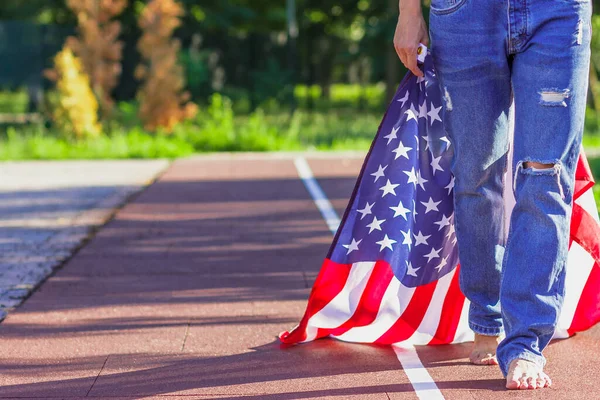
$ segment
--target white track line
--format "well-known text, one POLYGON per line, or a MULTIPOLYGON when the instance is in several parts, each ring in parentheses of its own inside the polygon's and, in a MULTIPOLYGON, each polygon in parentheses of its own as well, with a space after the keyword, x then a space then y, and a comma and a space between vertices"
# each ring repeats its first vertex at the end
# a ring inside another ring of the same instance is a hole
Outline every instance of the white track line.
MULTIPOLYGON (((414 346, 408 346, 404 347, 392 345, 394 351, 405 373, 414 389, 417 396, 423 400, 443 400, 444 398, 441 392, 432 378, 420 360, 414 346)), ((318 183, 313 174, 305 158, 298 157, 293 161, 300 177, 322 215, 331 232, 335 234, 340 223, 340 219, 335 210, 318 183)))
POLYGON ((340 219, 329 200, 327 198, 320 186, 314 177, 312 171, 305 158, 301 157, 296 157, 294 163, 299 175, 321 213, 331 232, 334 236, 340 223, 340 219))

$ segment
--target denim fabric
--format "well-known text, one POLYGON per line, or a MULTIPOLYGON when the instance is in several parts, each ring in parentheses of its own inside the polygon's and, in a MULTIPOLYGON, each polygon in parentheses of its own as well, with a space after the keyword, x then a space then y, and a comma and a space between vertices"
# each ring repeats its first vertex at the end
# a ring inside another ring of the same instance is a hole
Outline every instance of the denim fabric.
POLYGON ((501 370, 506 375, 509 363, 516 358, 523 358, 543 366, 545 362, 542 352, 552 337, 562 307, 575 169, 582 137, 587 90, 591 31, 591 0, 431 0, 430 31, 432 55, 444 98, 444 120, 454 151, 451 168, 455 178, 454 196, 456 235, 461 266, 460 287, 471 302, 469 323, 474 332, 485 335, 507 334, 498 349, 497 355, 501 370), (513 110, 515 117, 512 168, 513 174, 507 182, 502 179, 507 168, 509 144, 509 114, 513 110), (516 202, 507 228, 504 222, 503 185, 511 185, 516 202), (527 160, 555 165, 550 168, 525 167, 527 160))

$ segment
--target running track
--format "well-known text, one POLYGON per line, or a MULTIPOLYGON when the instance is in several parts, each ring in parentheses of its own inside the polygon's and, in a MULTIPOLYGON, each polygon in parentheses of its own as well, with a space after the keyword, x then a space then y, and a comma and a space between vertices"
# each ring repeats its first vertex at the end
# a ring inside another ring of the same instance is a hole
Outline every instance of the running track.
MULTIPOLYGON (((81 398, 131 399, 148 398, 183 399, 225 398, 230 399, 419 399, 490 399, 519 398, 554 399, 599 399, 600 327, 552 345, 546 350, 554 388, 533 392, 508 392, 503 389, 503 380, 497 367, 474 367, 467 362, 469 344, 418 348, 411 362, 411 353, 402 354, 404 365, 423 366, 404 371, 393 348, 344 343, 328 339, 282 349, 275 335, 295 325, 303 313, 308 293, 333 236, 299 175, 292 155, 242 155, 193 158, 175 162, 160 179, 123 208, 98 234, 16 311, 0 324, 0 398, 76 399, 81 398)), ((362 162, 361 156, 307 156, 308 166, 338 216, 342 214, 362 162)))

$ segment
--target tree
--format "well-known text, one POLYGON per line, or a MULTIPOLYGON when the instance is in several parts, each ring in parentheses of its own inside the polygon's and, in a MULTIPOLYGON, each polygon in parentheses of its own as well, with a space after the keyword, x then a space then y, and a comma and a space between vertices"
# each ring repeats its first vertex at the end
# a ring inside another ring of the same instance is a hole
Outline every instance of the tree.
POLYGON ((183 7, 174 0, 151 0, 144 9, 139 20, 139 25, 144 33, 138 43, 138 48, 145 62, 136 69, 136 78, 145 80, 138 94, 140 102, 140 116, 148 130, 154 130, 161 126, 169 132, 179 122, 185 119, 190 118, 196 113, 196 105, 189 102, 189 94, 183 91, 185 84, 183 68, 179 65, 177 57, 180 47, 180 42, 172 38, 174 30, 181 24, 180 18, 184 13, 183 7))
POLYGON ((122 13, 127 5, 127 0, 67 0, 67 5, 76 14, 78 25, 78 37, 71 37, 67 38, 67 44, 82 61, 84 69, 90 78, 92 88, 99 101, 102 112, 105 116, 110 115, 114 105, 112 98, 112 90, 116 87, 121 71, 121 63, 123 43, 118 40, 121 29, 120 22, 112 20, 117 16, 122 13))

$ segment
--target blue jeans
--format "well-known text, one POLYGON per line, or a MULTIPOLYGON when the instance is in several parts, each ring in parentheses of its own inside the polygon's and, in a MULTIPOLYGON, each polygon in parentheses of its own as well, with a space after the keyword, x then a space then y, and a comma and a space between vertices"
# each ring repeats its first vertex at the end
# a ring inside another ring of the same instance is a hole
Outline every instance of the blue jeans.
POLYGON ((470 301, 469 323, 472 330, 478 334, 495 336, 505 333, 506 337, 499 345, 497 355, 501 370, 506 377, 509 363, 516 358, 527 359, 542 367, 546 364, 542 352, 553 335, 562 305, 575 171, 583 132, 589 69, 591 29, 591 0, 431 0, 430 31, 432 55, 444 98, 445 127, 455 150, 451 166, 455 179, 454 196, 456 236, 461 266, 460 281, 461 289, 470 301), (503 185, 511 185, 516 200, 507 233, 505 228, 503 185), (507 169, 509 144, 509 114, 512 110, 515 117, 512 168, 513 174, 508 183, 502 177, 507 169), (528 161, 553 165, 549 167, 533 167, 528 161))

